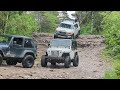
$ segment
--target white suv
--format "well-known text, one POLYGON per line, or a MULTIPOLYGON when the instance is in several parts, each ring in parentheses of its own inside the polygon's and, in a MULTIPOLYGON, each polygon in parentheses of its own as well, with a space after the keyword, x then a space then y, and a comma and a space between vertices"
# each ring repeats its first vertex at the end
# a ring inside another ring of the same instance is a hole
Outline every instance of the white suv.
POLYGON ((65 20, 60 23, 60 24, 56 29, 56 31, 54 35, 54 38, 67 38, 71 39, 72 38, 73 39, 79 36, 80 32, 80 29, 79 22, 75 20, 69 19, 70 20, 65 20))
POLYGON ((73 66, 77 67, 79 63, 79 58, 77 50, 77 44, 76 40, 66 39, 54 39, 50 41, 49 47, 46 52, 46 55, 43 55, 41 59, 41 65, 42 67, 46 67, 48 62, 49 62, 53 65, 56 65, 56 63, 64 63, 64 67, 67 68, 69 68, 71 64, 71 62, 73 62, 73 66))

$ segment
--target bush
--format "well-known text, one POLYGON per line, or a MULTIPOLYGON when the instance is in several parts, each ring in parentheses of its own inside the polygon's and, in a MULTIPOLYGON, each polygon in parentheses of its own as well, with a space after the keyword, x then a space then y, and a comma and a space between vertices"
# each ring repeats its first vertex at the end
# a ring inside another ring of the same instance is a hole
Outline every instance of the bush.
POLYGON ((105 36, 106 40, 106 42, 105 42, 107 46, 108 51, 109 49, 109 54, 113 56, 114 57, 120 54, 120 29, 119 31, 120 27, 120 12, 111 12, 111 13, 107 15, 107 16, 103 18, 103 24, 104 22, 103 31, 104 29, 103 34, 105 36))
POLYGON ((92 34, 91 33, 91 25, 89 24, 87 25, 82 25, 81 28, 81 34, 86 35, 92 34))
POLYGON ((45 12, 44 15, 44 20, 41 24, 41 31, 47 33, 45 32, 50 33, 54 33, 56 29, 58 22, 58 18, 57 17, 53 12, 49 11, 50 12, 45 12))
POLYGON ((104 79, 118 79, 118 78, 115 72, 113 71, 107 71, 106 70, 104 79))
POLYGON ((106 15, 103 19, 103 33, 102 33, 105 37, 106 41, 105 42, 107 46, 106 45, 106 49, 107 51, 109 56, 114 59, 114 65, 113 70, 105 73, 105 78, 109 78, 107 79, 111 78, 109 79, 114 78, 116 79, 120 78, 120 29, 119 31, 120 27, 120 12, 118 11, 115 11, 111 12, 112 13, 106 15))
POLYGON ((32 34, 35 30, 36 32, 38 28, 37 27, 37 23, 31 14, 25 14, 23 13, 22 15, 16 14, 12 16, 8 22, 6 34, 18 35, 31 36, 32 36, 32 34))
POLYGON ((120 61, 116 60, 118 61, 114 61, 113 70, 109 71, 106 71, 105 73, 105 77, 103 78, 108 79, 120 79, 120 61))

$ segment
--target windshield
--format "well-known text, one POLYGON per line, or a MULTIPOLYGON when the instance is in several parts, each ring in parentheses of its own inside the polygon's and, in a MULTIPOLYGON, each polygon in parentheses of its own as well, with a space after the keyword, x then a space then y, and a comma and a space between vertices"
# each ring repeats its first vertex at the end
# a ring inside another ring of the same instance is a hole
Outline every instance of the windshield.
POLYGON ((69 24, 62 23, 61 22, 60 27, 65 28, 72 29, 72 26, 69 24))
POLYGON ((70 40, 52 40, 50 44, 51 47, 59 47, 66 48, 70 48, 71 44, 70 40))
POLYGON ((1 36, 0 34, 0 43, 2 43, 9 44, 9 43, 11 39, 11 37, 9 36, 1 36))

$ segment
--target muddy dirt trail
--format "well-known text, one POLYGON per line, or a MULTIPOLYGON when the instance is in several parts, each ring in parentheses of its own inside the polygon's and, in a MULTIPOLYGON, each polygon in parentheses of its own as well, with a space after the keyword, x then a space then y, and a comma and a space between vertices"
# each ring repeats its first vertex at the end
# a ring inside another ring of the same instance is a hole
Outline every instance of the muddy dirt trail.
MULTIPOLYGON (((83 36, 79 37, 78 41, 79 59, 80 57, 79 66, 77 67, 73 67, 71 63, 71 68, 64 68, 64 65, 62 64, 57 64, 57 66, 51 66, 49 63, 48 67, 41 67, 40 62, 40 57, 44 54, 47 47, 46 45, 49 40, 49 38, 44 38, 38 39, 40 43, 38 43, 38 57, 33 68, 22 68, 22 65, 18 63, 16 66, 9 66, 4 63, 3 64, 0 68, 0 79, 102 79, 105 71, 111 68, 111 64, 108 62, 104 60, 102 60, 101 55, 102 51, 105 47, 103 42, 104 42, 102 37, 100 36, 83 36), (43 45, 43 42, 41 41, 46 41, 43 45)), ((37 41, 37 38, 36 39, 37 41)))

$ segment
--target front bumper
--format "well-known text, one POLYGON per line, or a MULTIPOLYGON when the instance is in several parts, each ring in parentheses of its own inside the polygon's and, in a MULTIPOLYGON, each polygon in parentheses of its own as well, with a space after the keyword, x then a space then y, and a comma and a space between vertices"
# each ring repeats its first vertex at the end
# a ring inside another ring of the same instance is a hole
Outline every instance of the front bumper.
POLYGON ((72 35, 63 34, 58 32, 57 31, 54 35, 55 37, 62 38, 66 38, 71 39, 72 37, 72 35))
POLYGON ((64 63, 64 58, 62 57, 58 57, 50 56, 46 56, 47 61, 50 62, 55 62, 60 63, 64 63))

